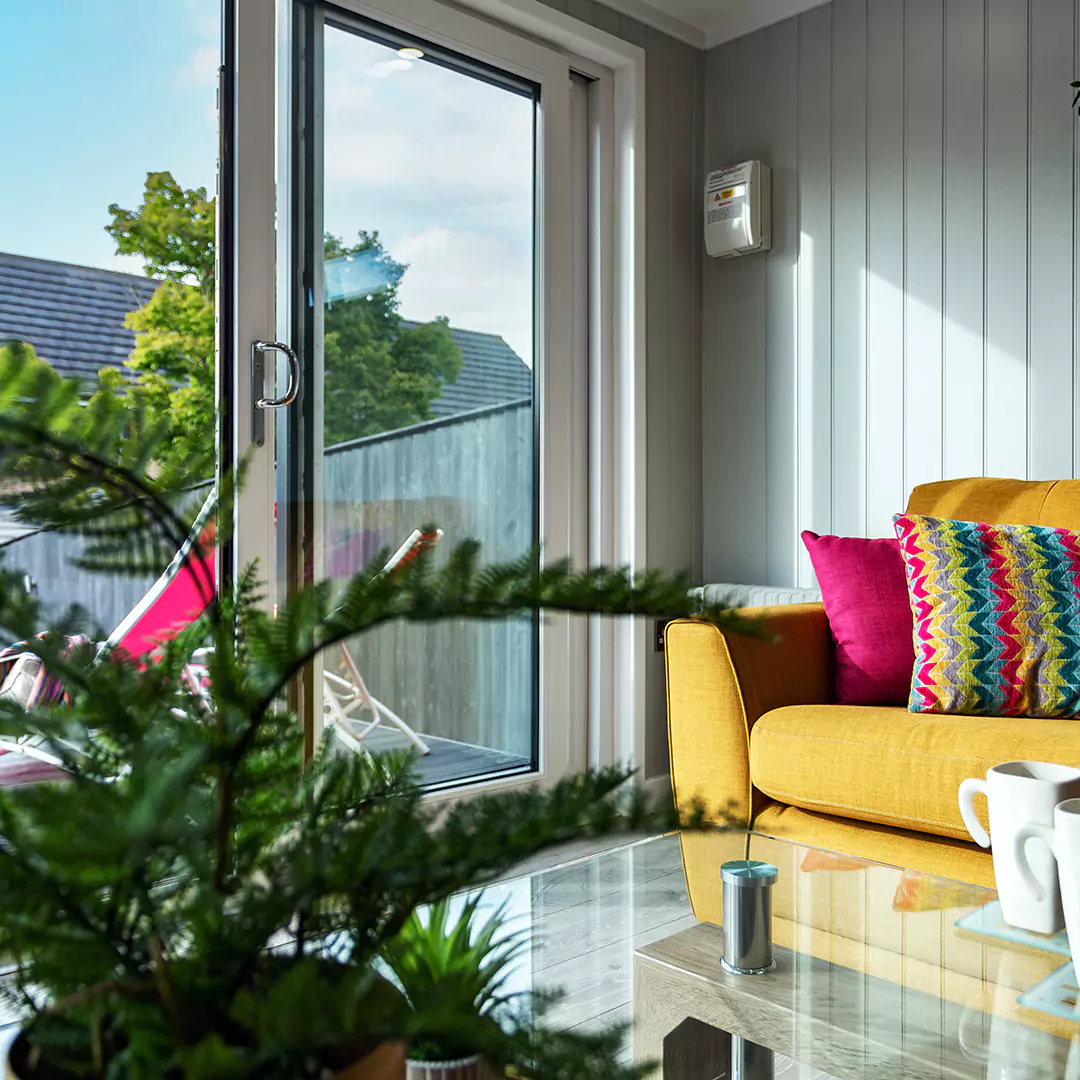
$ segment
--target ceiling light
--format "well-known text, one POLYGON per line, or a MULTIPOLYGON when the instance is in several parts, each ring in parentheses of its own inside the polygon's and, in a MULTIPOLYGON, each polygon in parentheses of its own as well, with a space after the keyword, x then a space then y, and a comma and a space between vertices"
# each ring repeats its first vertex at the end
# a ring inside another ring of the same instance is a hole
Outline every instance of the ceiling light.
POLYGON ((414 47, 403 47, 397 50, 397 55, 402 58, 408 60, 419 60, 424 57, 424 53, 421 49, 414 47))

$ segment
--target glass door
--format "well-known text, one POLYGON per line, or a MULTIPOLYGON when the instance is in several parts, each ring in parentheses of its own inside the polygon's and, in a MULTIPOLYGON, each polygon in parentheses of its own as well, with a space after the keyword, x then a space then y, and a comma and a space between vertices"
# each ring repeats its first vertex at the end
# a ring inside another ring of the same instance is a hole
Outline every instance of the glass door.
MULTIPOLYGON (((464 539, 479 540, 484 561, 515 561, 542 543, 545 558, 586 557, 569 511, 588 480, 577 474, 588 432, 573 430, 571 296, 570 267, 570 73, 566 57, 433 0, 376 0, 338 5, 279 4, 276 48, 251 38, 277 71, 277 138, 259 145, 276 154, 277 190, 269 194, 249 171, 255 199, 276 198, 277 334, 298 358, 298 395, 257 432, 248 418, 257 396, 287 398, 294 379, 281 355, 265 351, 257 378, 244 371, 243 342, 270 336, 251 325, 237 334, 235 455, 249 460, 249 477, 237 514, 236 548, 265 562, 272 603, 316 580, 339 586, 379 554, 432 543, 437 564, 464 539)), ((431 787, 539 774, 555 777, 583 763, 585 739, 571 728, 585 717, 585 629, 564 618, 493 623, 394 623, 347 643, 304 678, 296 700, 313 744, 325 734, 344 752, 415 748, 420 778, 431 787)), ((248 311, 264 302, 274 283, 260 281, 248 311)), ((247 104, 253 116, 267 105, 252 91, 247 104)), ((274 244, 264 230, 253 242, 274 244)))
MULTIPOLYGON (((321 421, 323 451, 320 573, 335 583, 346 581, 381 551, 394 551, 430 523, 438 526, 435 561, 466 537, 479 540, 487 560, 515 561, 536 547, 539 538, 534 382, 535 133, 539 86, 374 22, 326 19, 322 65, 321 248, 312 254, 323 287, 319 339, 309 352, 321 355, 321 421)), ((449 783, 537 767, 537 632, 532 620, 506 622, 394 623, 358 637, 324 660, 324 718, 343 745, 379 750, 415 747, 419 775, 427 783, 449 783), (358 676, 371 692, 364 698, 358 676)))

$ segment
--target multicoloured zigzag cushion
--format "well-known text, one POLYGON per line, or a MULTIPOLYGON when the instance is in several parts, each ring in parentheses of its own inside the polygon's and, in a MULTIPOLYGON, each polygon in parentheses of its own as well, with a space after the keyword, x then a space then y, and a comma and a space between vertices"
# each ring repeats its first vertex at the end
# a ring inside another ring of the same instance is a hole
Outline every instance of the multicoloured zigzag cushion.
POLYGON ((1020 525, 993 525, 901 514, 893 519, 905 561, 914 621, 915 662, 909 704, 909 711, 1003 716, 1072 717, 1080 716, 1080 534, 1065 529, 1020 525))

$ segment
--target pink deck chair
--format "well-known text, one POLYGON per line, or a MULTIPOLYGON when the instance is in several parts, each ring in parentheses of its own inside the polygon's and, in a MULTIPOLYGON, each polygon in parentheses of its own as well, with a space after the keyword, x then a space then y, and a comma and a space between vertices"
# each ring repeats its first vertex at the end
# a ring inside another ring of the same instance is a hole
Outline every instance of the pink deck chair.
MULTIPOLYGON (((208 496, 183 546, 148 592, 116 628, 98 651, 97 660, 114 653, 144 663, 151 663, 154 650, 201 616, 213 597, 217 587, 211 519, 216 508, 216 489, 208 496)), ((384 721, 395 727, 423 754, 431 752, 418 734, 399 716, 371 694, 343 642, 339 646, 348 678, 324 672, 324 708, 328 719, 345 744, 359 751, 366 736, 384 721), (353 720, 353 713, 366 710, 372 715, 368 722, 353 720), (353 726, 354 722, 364 724, 359 732, 353 726)), ((30 693, 18 695, 26 707, 63 701, 64 687, 49 677, 34 655, 15 645, 0 653, 0 695, 18 678, 32 680, 30 693)), ((14 752, 34 759, 48 774, 30 776, 34 769, 9 770, 19 784, 63 775, 60 760, 35 735, 12 739, 0 736, 0 787, 6 784, 4 756, 14 752)), ((439 540, 443 530, 414 530, 388 561, 381 573, 390 573, 410 563, 439 540)), ((199 650, 185 668, 183 677, 190 691, 205 703, 211 690, 204 650, 199 650)), ((73 639, 72 645, 84 643, 73 639)))
MULTIPOLYGON (((96 662, 113 653, 150 664, 154 649, 201 616, 216 592, 216 574, 213 548, 213 517, 217 501, 216 489, 207 497, 185 542, 166 569, 132 611, 120 623, 97 652, 96 662)), ((63 702, 67 694, 61 683, 47 672, 38 658, 16 644, 0 652, 0 696, 10 694, 28 708, 63 702)), ((28 769, 18 770, 4 759, 13 752, 30 757, 57 773, 61 759, 50 751, 37 736, 0 737, 0 786, 5 785, 5 767, 19 784, 52 777, 26 778, 28 769)), ((196 656, 183 675, 194 692, 205 698, 204 670, 196 656)), ((90 640, 82 636, 68 640, 71 647, 86 644, 90 640)))
MULTIPOLYGON (((421 737, 398 715, 371 694, 344 642, 340 642, 339 646, 346 677, 324 670, 324 713, 326 720, 345 744, 355 751, 366 749, 361 743, 384 721, 398 730, 422 756, 429 754, 430 749, 421 737), (354 719, 353 714, 365 711, 369 714, 369 720, 354 719)), ((425 551, 434 546, 444 533, 439 529, 425 531, 417 529, 413 531, 391 557, 381 571, 382 575, 392 573, 414 561, 425 551)))

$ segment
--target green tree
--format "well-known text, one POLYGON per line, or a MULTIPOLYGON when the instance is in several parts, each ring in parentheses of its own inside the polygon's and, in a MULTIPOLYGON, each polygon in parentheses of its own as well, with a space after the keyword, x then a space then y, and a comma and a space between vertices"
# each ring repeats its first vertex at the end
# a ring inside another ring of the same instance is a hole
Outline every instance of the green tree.
MULTIPOLYGON (((142 256, 148 275, 163 279, 148 302, 128 316, 125 324, 136 333, 136 346, 126 364, 135 376, 133 380, 112 368, 100 372, 101 392, 139 400, 140 406, 169 420, 168 454, 179 461, 203 458, 214 429, 214 250, 215 204, 204 188, 184 189, 169 172, 148 173, 142 203, 134 211, 110 205, 111 223, 105 228, 115 241, 118 253, 142 256)), ((406 267, 386 254, 376 233, 359 232, 357 244, 350 246, 327 234, 325 245, 327 259, 363 257, 374 270, 379 286, 369 293, 328 304, 325 316, 325 438, 327 445, 392 429, 431 418, 430 403, 441 394, 444 383, 456 381, 462 360, 444 319, 402 330, 396 293, 406 267)))
POLYGON ((399 313, 398 288, 407 266, 394 260, 382 246, 377 232, 359 231, 357 242, 349 247, 328 233, 324 239, 325 259, 363 260, 373 290, 355 298, 327 302, 325 314, 324 358, 325 368, 325 440, 327 445, 390 430, 431 418, 430 406, 446 384, 456 382, 461 366, 461 354, 451 335, 446 318, 403 330, 399 313))
POLYGON ((113 221, 105 227, 116 243, 117 253, 142 256, 147 275, 163 279, 148 302, 128 315, 124 324, 136 334, 135 348, 125 365, 135 374, 133 382, 115 369, 103 369, 99 374, 101 392, 140 399, 140 403, 169 422, 168 454, 183 461, 202 455, 213 440, 215 407, 214 335, 214 249, 215 207, 205 188, 185 189, 168 172, 148 173, 142 203, 134 212, 113 204, 108 208, 113 221))

